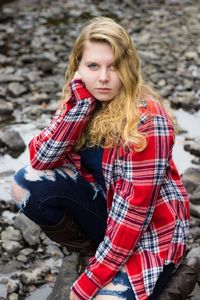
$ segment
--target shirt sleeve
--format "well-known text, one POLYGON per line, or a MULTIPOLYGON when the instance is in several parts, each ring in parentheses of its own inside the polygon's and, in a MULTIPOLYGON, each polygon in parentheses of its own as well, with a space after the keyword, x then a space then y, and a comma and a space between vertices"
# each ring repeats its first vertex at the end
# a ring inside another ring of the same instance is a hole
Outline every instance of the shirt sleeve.
POLYGON ((124 151, 124 156, 122 160, 122 177, 116 182, 111 208, 108 216, 106 233, 103 241, 98 248, 95 256, 91 258, 90 263, 86 270, 73 285, 72 289, 77 296, 82 300, 92 299, 97 292, 103 287, 110 282, 136 249, 139 240, 150 223, 163 179, 167 168, 168 162, 174 142, 174 132, 173 128, 168 120, 161 116, 154 116, 139 128, 147 136, 147 147, 141 152, 136 152, 133 150, 124 151))
POLYGON ((30 159, 32 167, 35 169, 50 169, 55 168, 64 164, 68 153, 71 152, 73 147, 77 140, 80 136, 84 129, 89 119, 91 114, 95 107, 96 102, 94 98, 84 86, 83 82, 77 79, 72 81, 70 85, 71 89, 71 97, 62 107, 57 110, 48 127, 42 130, 40 134, 35 137, 30 141, 29 146, 30 159))

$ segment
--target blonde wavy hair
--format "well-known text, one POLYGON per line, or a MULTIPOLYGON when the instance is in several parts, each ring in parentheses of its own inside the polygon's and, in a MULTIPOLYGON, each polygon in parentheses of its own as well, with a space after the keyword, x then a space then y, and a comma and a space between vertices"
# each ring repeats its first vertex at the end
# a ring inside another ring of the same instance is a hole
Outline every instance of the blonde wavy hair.
POLYGON ((138 131, 139 115, 139 106, 141 99, 142 90, 146 94, 150 94, 159 99, 159 97, 149 86, 145 85, 140 72, 140 59, 129 35, 123 27, 110 18, 104 17, 96 17, 91 20, 87 26, 85 26, 75 42, 73 48, 69 57, 69 61, 65 77, 66 81, 63 90, 62 101, 68 101, 70 94, 69 84, 78 68, 86 43, 95 41, 108 43, 112 48, 114 55, 114 66, 118 74, 122 84, 120 91, 112 100, 103 105, 98 105, 91 118, 86 128, 77 142, 75 149, 80 149, 83 145, 91 147, 96 145, 104 147, 112 147, 121 144, 128 146, 133 145, 136 151, 142 151, 146 146, 146 138, 142 133, 138 131))

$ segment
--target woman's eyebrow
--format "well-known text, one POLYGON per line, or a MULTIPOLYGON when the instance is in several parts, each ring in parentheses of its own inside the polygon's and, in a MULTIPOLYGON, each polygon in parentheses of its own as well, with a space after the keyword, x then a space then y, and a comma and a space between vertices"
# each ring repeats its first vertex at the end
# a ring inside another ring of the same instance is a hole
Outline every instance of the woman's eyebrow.
MULTIPOLYGON (((86 59, 84 63, 87 64, 93 64, 91 63, 99 65, 102 63, 95 60, 89 60, 87 61, 86 59)), ((109 67, 110 66, 114 64, 114 61, 106 63, 109 67)))

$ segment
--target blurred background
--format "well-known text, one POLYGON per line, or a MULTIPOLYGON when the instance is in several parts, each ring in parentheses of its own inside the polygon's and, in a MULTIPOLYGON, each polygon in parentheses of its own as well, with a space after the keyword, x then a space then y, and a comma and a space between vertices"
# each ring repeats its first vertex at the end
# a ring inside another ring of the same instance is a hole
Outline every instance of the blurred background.
POLYGON ((146 0, 113 0, 109 1, 85 0, 4 0, 0 0, 0 235, 0 299, 18 300, 23 299, 47 299, 53 285, 64 256, 69 255, 70 259, 69 275, 75 259, 58 246, 47 239, 34 224, 17 214, 9 192, 11 179, 15 171, 19 169, 29 161, 27 145, 31 138, 47 125, 57 107, 62 91, 68 57, 74 41, 81 29, 90 18, 97 16, 109 16, 125 27, 130 34, 141 58, 143 75, 146 81, 159 91, 173 111, 178 123, 179 131, 174 149, 174 159, 181 174, 190 197, 192 218, 191 223, 191 237, 188 244, 188 254, 195 250, 200 257, 200 99, 200 2, 196 0, 160 0, 156 1, 146 0))

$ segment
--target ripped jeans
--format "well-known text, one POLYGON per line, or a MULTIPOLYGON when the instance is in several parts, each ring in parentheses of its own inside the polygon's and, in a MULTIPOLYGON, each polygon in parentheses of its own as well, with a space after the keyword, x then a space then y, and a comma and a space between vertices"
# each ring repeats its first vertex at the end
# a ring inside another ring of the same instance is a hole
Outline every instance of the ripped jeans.
MULTIPOLYGON (((25 214, 30 219, 39 225, 45 225, 49 226, 58 224, 63 218, 65 213, 71 215, 88 237, 95 242, 99 243, 103 240, 106 228, 107 211, 105 194, 101 188, 88 182, 82 178, 72 165, 70 169, 60 168, 52 170, 35 170, 29 165, 18 171, 14 176, 14 180, 12 184, 12 196, 19 210, 25 214)), ((120 271, 112 281, 98 293, 94 299, 99 300, 119 299, 134 300, 135 297, 126 272, 120 271)))
MULTIPOLYGON (((29 165, 21 169, 15 174, 12 186, 12 195, 19 210, 25 214, 30 219, 39 225, 48 225, 46 226, 56 225, 61 221, 66 213, 72 217, 89 238, 99 244, 103 240, 106 228, 107 211, 105 194, 99 186, 92 184, 82 178, 73 165, 66 169, 61 167, 53 170, 35 170, 29 165)), ((123 268, 117 274, 110 283, 100 290, 93 300, 136 300, 135 296, 126 272, 123 268)), ((168 265, 161 274, 156 284, 153 294, 149 299, 156 300, 171 273, 174 269, 174 266, 168 265)))

